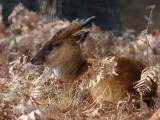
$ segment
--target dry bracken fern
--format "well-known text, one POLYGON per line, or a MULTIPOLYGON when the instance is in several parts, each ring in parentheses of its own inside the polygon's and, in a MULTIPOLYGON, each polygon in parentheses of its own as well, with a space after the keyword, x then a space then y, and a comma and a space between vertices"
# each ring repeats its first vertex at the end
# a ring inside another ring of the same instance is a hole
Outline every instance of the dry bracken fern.
POLYGON ((157 86, 157 82, 159 82, 160 78, 160 65, 158 64, 154 65, 156 66, 152 66, 148 67, 142 71, 141 75, 141 79, 137 82, 136 81, 136 85, 134 87, 139 94, 143 96, 144 96, 149 93, 156 89, 158 89, 154 87, 157 86))
POLYGON ((159 120, 160 118, 160 109, 156 111, 149 120, 159 120))
POLYGON ((18 119, 19 120, 46 120, 55 118, 59 116, 62 111, 56 106, 53 105, 51 106, 38 108, 25 115, 20 116, 18 119))
POLYGON ((92 66, 90 66, 88 72, 81 77, 82 80, 84 85, 83 84, 84 89, 86 87, 87 89, 91 87, 92 86, 94 86, 99 83, 101 79, 103 79, 106 75, 113 76, 117 76, 119 75, 115 72, 115 68, 117 64, 114 60, 115 57, 105 57, 107 58, 92 59, 88 59, 89 63, 92 63, 92 66), (89 85, 86 85, 87 84, 89 85))

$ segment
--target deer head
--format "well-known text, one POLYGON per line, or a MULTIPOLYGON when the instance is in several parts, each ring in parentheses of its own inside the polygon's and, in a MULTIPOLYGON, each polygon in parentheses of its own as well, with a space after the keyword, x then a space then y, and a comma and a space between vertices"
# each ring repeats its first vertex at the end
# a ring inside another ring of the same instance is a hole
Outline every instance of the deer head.
POLYGON ((56 35, 54 35, 52 39, 46 43, 36 55, 30 59, 30 61, 32 64, 39 65, 45 64, 46 65, 56 66, 62 64, 67 61, 70 59, 68 58, 74 57, 73 54, 78 54, 79 46, 79 44, 83 43, 89 32, 83 31, 78 31, 82 29, 90 23, 95 19, 95 16, 93 16, 85 20, 84 19, 80 21, 78 20, 74 21, 68 26, 59 31, 56 35))

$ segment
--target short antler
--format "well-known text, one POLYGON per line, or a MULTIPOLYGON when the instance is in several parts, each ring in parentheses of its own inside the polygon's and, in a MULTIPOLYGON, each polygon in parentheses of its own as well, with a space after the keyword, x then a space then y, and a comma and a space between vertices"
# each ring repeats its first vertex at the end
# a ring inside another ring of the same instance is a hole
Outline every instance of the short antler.
POLYGON ((97 17, 93 16, 89 18, 85 20, 85 19, 80 20, 82 21, 77 20, 73 21, 70 25, 64 28, 60 31, 59 31, 55 37, 55 38, 60 40, 61 39, 65 38, 74 33, 78 31, 79 30, 80 30, 84 27, 91 23, 91 22, 97 17))
POLYGON ((91 17, 85 20, 83 19, 79 22, 81 27, 83 28, 84 27, 91 23, 96 17, 94 16, 91 17))

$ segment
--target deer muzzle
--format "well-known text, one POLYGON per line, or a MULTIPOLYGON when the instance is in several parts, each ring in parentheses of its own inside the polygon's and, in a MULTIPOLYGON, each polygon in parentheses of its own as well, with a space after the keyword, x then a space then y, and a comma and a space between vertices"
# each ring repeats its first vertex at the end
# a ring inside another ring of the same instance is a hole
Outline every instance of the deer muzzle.
POLYGON ((36 65, 42 65, 44 62, 40 60, 35 57, 31 57, 33 58, 30 58, 30 63, 36 65))

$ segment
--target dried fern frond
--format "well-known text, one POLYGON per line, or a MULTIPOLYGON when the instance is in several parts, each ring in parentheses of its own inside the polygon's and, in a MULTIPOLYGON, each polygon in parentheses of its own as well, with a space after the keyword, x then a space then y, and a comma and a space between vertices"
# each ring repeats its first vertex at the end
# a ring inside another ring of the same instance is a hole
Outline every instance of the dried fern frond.
POLYGON ((92 64, 93 65, 89 67, 88 72, 81 77, 82 80, 83 78, 82 82, 83 82, 85 87, 87 88, 91 88, 89 87, 94 86, 99 83, 101 79, 103 79, 106 75, 113 76, 118 76, 118 75, 115 70, 115 68, 117 65, 118 64, 114 61, 115 57, 107 57, 105 58, 92 59, 88 59, 88 62, 92 64))
POLYGON ((149 120, 159 120, 160 118, 160 109, 156 111, 149 120))
POLYGON ((156 89, 155 86, 157 86, 157 82, 159 82, 160 80, 160 65, 158 64, 154 65, 156 66, 152 66, 148 67, 142 71, 141 75, 141 79, 137 82, 136 81, 136 86, 135 84, 134 89, 136 89, 136 90, 140 95, 144 96, 149 93, 156 89))
POLYGON ((57 107, 58 106, 52 105, 51 106, 39 108, 33 111, 26 115, 23 115, 18 118, 18 120, 46 120, 55 118, 59 116, 62 111, 62 110, 57 107))

